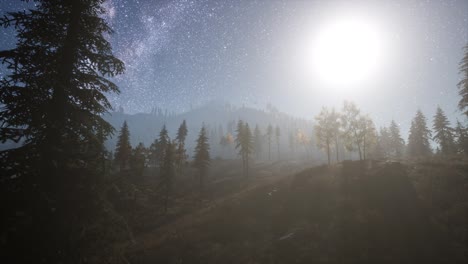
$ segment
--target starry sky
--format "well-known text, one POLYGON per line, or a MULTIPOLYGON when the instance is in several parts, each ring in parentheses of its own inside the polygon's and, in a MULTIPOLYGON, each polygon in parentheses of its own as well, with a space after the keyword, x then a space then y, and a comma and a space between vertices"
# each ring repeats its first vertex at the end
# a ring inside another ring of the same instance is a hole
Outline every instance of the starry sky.
MULTIPOLYGON (((126 73, 113 79, 121 88, 121 95, 108 95, 114 106, 123 106, 127 113, 148 112, 156 106, 180 113, 213 100, 262 108, 268 103, 275 105, 280 111, 311 120, 323 105, 340 108, 343 100, 354 100, 363 112, 371 114, 378 126, 395 119, 404 127, 408 127, 418 107, 431 119, 438 104, 443 108, 452 121, 462 117, 456 108, 458 97, 456 84, 459 80, 458 65, 463 55, 463 48, 468 42, 468 0, 456 0, 345 1, 253 0, 224 1, 204 0, 108 0, 104 5, 108 11, 106 18, 116 32, 110 38, 115 54, 126 63, 126 73), (307 55, 310 38, 324 22, 342 14, 371 16, 379 25, 386 42, 386 58, 377 74, 365 82, 351 85, 345 89, 335 90, 314 79, 308 69, 312 58, 307 55)), ((21 1, 0 0, 0 11, 14 11, 29 6, 21 1)), ((1 34, 0 49, 11 48, 15 41, 13 31, 3 29, 1 34)))

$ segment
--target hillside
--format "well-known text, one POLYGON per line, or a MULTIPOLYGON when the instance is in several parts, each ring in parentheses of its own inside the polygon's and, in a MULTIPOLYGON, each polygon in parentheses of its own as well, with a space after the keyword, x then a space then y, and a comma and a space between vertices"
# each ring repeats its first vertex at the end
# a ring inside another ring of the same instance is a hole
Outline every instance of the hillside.
MULTIPOLYGON (((164 125, 166 125, 170 138, 174 138, 178 128, 184 119, 186 120, 188 128, 188 134, 186 144, 189 153, 192 153, 194 142, 203 123, 208 131, 213 156, 221 155, 222 151, 219 145, 220 139, 228 133, 235 135, 236 126, 238 120, 242 120, 250 124, 252 131, 257 124, 264 134, 266 128, 269 124, 280 127, 281 131, 280 145, 282 152, 289 152, 289 135, 293 135, 299 130, 304 131, 311 139, 313 134, 312 129, 313 125, 312 122, 293 117, 293 116, 280 112, 273 107, 269 107, 265 110, 258 109, 247 107, 236 107, 229 104, 224 104, 217 102, 212 102, 187 112, 179 114, 168 114, 160 110, 149 113, 128 114, 121 112, 113 112, 104 117, 118 132, 125 119, 129 125, 132 145, 136 146, 139 142, 143 142, 147 148, 158 136, 159 132, 164 125)), ((115 149, 116 135, 106 142, 106 147, 110 150, 115 149)))
POLYGON ((315 167, 290 176, 275 178, 231 195, 219 202, 153 230, 137 236, 134 242, 121 247, 129 263, 465 263, 463 232, 466 232, 465 211, 468 207, 465 187, 467 166, 462 164, 416 162, 412 163, 345 162, 330 168, 323 166, 315 167))

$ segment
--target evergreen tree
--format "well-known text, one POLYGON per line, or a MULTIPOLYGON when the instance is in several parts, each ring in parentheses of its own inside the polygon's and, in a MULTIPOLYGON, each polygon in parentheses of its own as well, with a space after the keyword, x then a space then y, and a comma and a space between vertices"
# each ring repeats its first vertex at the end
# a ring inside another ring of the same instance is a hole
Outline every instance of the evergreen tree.
POLYGON ((434 117, 433 125, 433 129, 434 133, 433 140, 439 144, 440 154, 447 155, 455 153, 455 145, 453 135, 453 130, 450 126, 450 124, 442 109, 439 106, 434 117))
POLYGON ((187 156, 185 146, 185 142, 188 131, 187 127, 186 122, 184 119, 183 121, 179 128, 177 132, 176 138, 177 142, 176 161, 176 165, 180 166, 186 162, 187 158, 187 156))
POLYGON ((457 125, 454 132, 456 141, 457 153, 468 155, 468 132, 467 128, 463 127, 463 126, 457 119, 457 125))
POLYGON ((380 136, 379 134, 377 145, 378 149, 375 150, 379 152, 377 156, 381 158, 386 158, 390 157, 391 149, 392 149, 391 145, 391 138, 389 130, 387 127, 382 127, 380 130, 380 136))
POLYGON ((159 164, 160 163, 159 158, 159 152, 160 154, 159 146, 159 142, 157 137, 151 144, 149 148, 148 154, 149 162, 152 166, 157 167, 159 164))
POLYGON ((150 149, 150 153, 151 161, 155 166, 159 166, 160 167, 164 160, 166 150, 170 140, 168 134, 168 132, 165 125, 164 124, 159 134, 159 137, 151 144, 150 149))
POLYGON ((431 137, 431 133, 426 124, 426 119, 422 112, 418 110, 415 117, 412 121, 409 133, 408 144, 408 155, 413 157, 422 156, 427 156, 433 153, 432 152, 429 141, 431 137))
MULTIPOLYGON (((174 169, 175 157, 175 145, 168 137, 164 147, 164 154, 162 162, 160 169, 161 174, 161 183, 164 190, 164 212, 167 212, 170 195, 172 190, 175 173, 174 169)), ((165 127, 162 129, 165 130, 165 127)))
POLYGON ((254 139, 253 137, 254 145, 254 150, 257 161, 258 160, 261 158, 262 147, 263 139, 261 132, 258 126, 259 125, 256 125, 254 131, 254 139))
POLYGON ((268 145, 268 160, 271 160, 271 146, 273 134, 273 128, 271 124, 269 124, 267 128, 266 135, 266 137, 268 145))
MULTIPOLYGON (((13 49, 0 51, 0 60, 6 69, 0 82, 0 143, 11 140, 22 143, 21 147, 0 152, 1 181, 7 184, 14 182, 15 192, 22 191, 24 197, 33 202, 26 208, 15 207, 15 211, 24 211, 34 222, 28 234, 37 234, 33 246, 21 244, 21 257, 26 262, 35 262, 39 259, 43 262, 53 263, 57 262, 70 263, 81 247, 78 241, 84 236, 78 236, 86 218, 97 204, 91 185, 95 185, 102 165, 98 162, 102 156, 101 141, 112 133, 113 129, 101 116, 112 107, 104 94, 118 92, 118 87, 107 78, 124 72, 124 64, 113 56, 111 47, 105 36, 113 32, 103 18, 104 11, 99 0, 76 1, 36 0, 34 10, 23 10, 6 14, 0 20, 0 27, 13 27, 17 34, 17 43, 13 49), (32 248, 42 256, 29 255, 23 248, 32 248), (52 213, 38 208, 55 208, 52 213)), ((7 218, 10 212, 2 212, 7 218)), ((16 251, 7 249, 12 255, 16 251)))
POLYGON ((461 80, 458 84, 459 94, 461 98, 458 104, 459 109, 468 117, 468 46, 467 44, 464 48, 464 56, 460 63, 460 74, 462 75, 462 79, 461 80))
POLYGON ((392 120, 390 124, 389 130, 388 133, 389 133, 388 138, 389 142, 388 143, 388 152, 392 154, 390 155, 396 158, 401 158, 403 154, 405 143, 403 139, 400 134, 400 130, 398 126, 394 120, 392 120))
POLYGON ((280 138, 281 134, 280 127, 277 125, 275 128, 275 139, 277 147, 277 155, 279 161, 280 159, 280 138))
POLYGON ((204 185, 204 180, 206 172, 210 165, 210 155, 209 150, 210 148, 208 142, 208 138, 207 138, 205 126, 202 126, 199 135, 195 149, 194 161, 193 165, 198 171, 200 195, 203 191, 204 185))
POLYGON ((118 164, 121 171, 122 171, 127 168, 132 152, 132 148, 129 139, 130 135, 127 123, 125 120, 119 134, 115 152, 115 160, 117 164, 118 164))
POLYGON ((243 172, 246 177, 248 177, 249 165, 249 160, 250 156, 253 152, 253 145, 252 136, 248 123, 245 123, 241 120, 239 120, 236 132, 237 132, 236 139, 236 149, 239 149, 239 155, 241 156, 243 165, 243 172))
POLYGON ((130 159, 130 167, 135 176, 140 177, 143 175, 144 168, 146 167, 146 149, 143 143, 140 142, 135 149, 133 149, 131 158, 130 159))
POLYGON ((243 154, 245 157, 245 174, 248 179, 249 176, 249 164, 250 156, 253 152, 253 145, 252 134, 248 123, 246 123, 244 127, 243 144, 242 150, 243 154))

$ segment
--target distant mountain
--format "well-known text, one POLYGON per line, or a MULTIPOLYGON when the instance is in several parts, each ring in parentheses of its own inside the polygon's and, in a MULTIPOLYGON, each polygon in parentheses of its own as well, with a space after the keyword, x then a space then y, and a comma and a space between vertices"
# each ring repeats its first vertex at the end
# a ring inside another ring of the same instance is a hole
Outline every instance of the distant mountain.
MULTIPOLYGON (((196 139, 203 123, 207 129, 212 158, 218 157, 233 158, 237 155, 233 145, 222 149, 220 142, 221 138, 229 133, 235 136, 238 119, 249 123, 252 133, 257 124, 260 128, 262 135, 265 135, 267 126, 271 124, 274 129, 277 125, 281 130, 280 143, 280 157, 290 159, 303 157, 308 158, 319 155, 313 142, 313 122, 297 118, 279 111, 269 104, 265 109, 257 109, 249 107, 238 107, 227 103, 211 102, 202 106, 180 114, 169 113, 160 109, 154 109, 149 113, 126 114, 121 107, 118 111, 106 114, 104 117, 116 130, 113 136, 108 139, 105 143, 106 148, 111 151, 115 149, 118 133, 124 121, 127 121, 129 127, 131 145, 136 146, 140 141, 148 148, 157 137, 162 127, 166 125, 170 138, 175 138, 177 130, 181 123, 186 120, 188 128, 188 133, 186 141, 187 155, 192 156, 196 139), (299 133, 309 139, 307 144, 296 141, 299 133)), ((278 159, 278 150, 274 138, 271 147, 271 160, 278 159)), ((20 143, 7 142, 0 145, 0 150, 18 147, 20 143)), ((267 145, 266 140, 263 144, 262 158, 267 159, 267 145)))
MULTIPOLYGON (((184 119, 186 120, 188 128, 188 134, 186 144, 189 154, 191 156, 194 143, 201 127, 203 123, 208 129, 212 153, 216 154, 219 150, 219 144, 220 138, 228 133, 235 135, 236 126, 239 119, 249 123, 251 129, 254 129, 257 123, 264 134, 269 123, 274 127, 279 126, 281 131, 280 144, 282 148, 286 149, 288 145, 288 135, 296 133, 299 129, 308 135, 312 139, 312 122, 294 117, 290 115, 280 112, 275 108, 269 105, 266 110, 247 107, 237 107, 230 104, 225 104, 217 102, 211 102, 207 104, 187 112, 179 114, 169 114, 159 109, 154 110, 150 113, 126 114, 122 111, 110 113, 105 118, 116 130, 115 135, 106 142, 106 147, 111 150, 115 148, 117 136, 121 126, 126 119, 130 130, 131 144, 134 146, 142 141, 147 148, 158 136, 159 132, 164 124, 165 124, 169 132, 170 138, 174 138, 178 128, 184 119)), ((276 145, 271 148, 276 153, 276 145)))

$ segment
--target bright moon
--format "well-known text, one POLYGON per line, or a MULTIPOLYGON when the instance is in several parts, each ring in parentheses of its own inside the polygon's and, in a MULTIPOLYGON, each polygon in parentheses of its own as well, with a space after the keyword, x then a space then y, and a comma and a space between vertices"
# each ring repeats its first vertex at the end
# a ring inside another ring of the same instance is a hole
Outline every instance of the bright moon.
POLYGON ((322 27, 319 31, 314 40, 314 46, 312 54, 313 67, 320 80, 327 84, 338 85, 350 85, 359 83, 370 79, 382 60, 382 40, 378 29, 375 28, 371 22, 360 19, 351 18, 334 21, 322 27))

